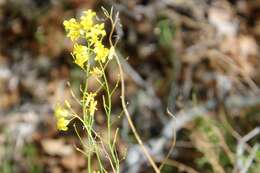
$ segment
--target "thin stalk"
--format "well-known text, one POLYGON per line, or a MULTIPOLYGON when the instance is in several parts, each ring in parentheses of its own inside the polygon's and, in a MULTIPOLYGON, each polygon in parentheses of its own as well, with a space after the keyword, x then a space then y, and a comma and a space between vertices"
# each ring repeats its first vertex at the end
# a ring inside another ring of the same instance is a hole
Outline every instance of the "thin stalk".
MULTIPOLYGON (((159 170, 162 170, 163 167, 166 163, 170 156, 172 151, 173 151, 174 148, 176 143, 176 131, 174 127, 173 130, 173 137, 171 145, 169 150, 166 156, 159 167, 159 170)), ((167 113, 172 117, 175 119, 173 120, 176 120, 174 115, 167 109, 167 113)))
POLYGON ((102 171, 105 170, 102 163, 101 158, 100 158, 98 149, 95 141, 92 135, 93 128, 91 131, 91 127, 90 127, 86 124, 85 123, 83 124, 87 132, 88 136, 88 141, 92 144, 89 146, 93 146, 94 147, 95 153, 96 154, 99 165, 99 166, 102 171))
MULTIPOLYGON (((99 64, 102 71, 102 75, 104 80, 105 86, 105 90, 107 95, 107 99, 108 105, 106 104, 105 103, 106 107, 103 107, 106 109, 105 112, 106 110, 107 120, 108 136, 109 142, 111 138, 111 116, 110 118, 111 114, 111 98, 110 91, 107 78, 105 72, 103 65, 100 62, 99 64)), ((105 99, 104 100, 105 102, 105 99)))
MULTIPOLYGON (((111 111, 112 107, 111 98, 112 100, 111 95, 110 89, 108 83, 108 82, 103 65, 100 62, 99 64, 102 71, 104 81, 106 90, 107 98, 108 105, 105 104, 105 111, 107 116, 107 120, 108 136, 108 141, 109 149, 113 159, 114 164, 115 162, 116 168, 118 171, 119 169, 119 165, 117 157, 115 155, 115 150, 112 143, 111 142, 111 111)), ((105 102, 105 99, 104 100, 105 102)))
POLYGON ((85 100, 86 102, 85 94, 87 93, 88 87, 88 82, 89 68, 89 64, 87 64, 86 75, 85 87, 83 92, 82 101, 83 109, 82 110, 83 116, 83 120, 86 121, 86 116, 87 118, 86 111, 86 104, 85 100))
POLYGON ((121 103, 125 114, 131 129, 132 129, 133 133, 143 152, 151 165, 156 173, 160 173, 160 169, 157 166, 152 158, 152 157, 149 153, 147 149, 144 145, 143 142, 140 137, 133 123, 129 113, 126 106, 125 95, 125 91, 124 76, 121 64, 119 60, 119 58, 116 53, 115 56, 119 69, 121 82, 121 103))
MULTIPOLYGON (((160 169, 157 166, 146 148, 143 143, 139 135, 136 130, 126 106, 125 97, 125 89, 124 80, 124 76, 121 64, 118 57, 116 53, 115 54, 116 61, 117 63, 119 68, 121 85, 121 100, 122 106, 129 124, 133 132, 135 137, 140 145, 145 155, 149 162, 152 166, 156 173, 160 173, 160 169)), ((113 21, 113 9, 111 9, 110 15, 106 17, 108 17, 110 21, 112 26, 111 31, 109 35, 109 42, 111 47, 113 47, 117 45, 113 45, 112 37, 115 30, 115 27, 118 21, 119 17, 119 13, 117 13, 115 17, 115 21, 113 21)))
POLYGON ((91 154, 89 152, 87 156, 88 169, 88 173, 92 173, 91 164, 91 154))

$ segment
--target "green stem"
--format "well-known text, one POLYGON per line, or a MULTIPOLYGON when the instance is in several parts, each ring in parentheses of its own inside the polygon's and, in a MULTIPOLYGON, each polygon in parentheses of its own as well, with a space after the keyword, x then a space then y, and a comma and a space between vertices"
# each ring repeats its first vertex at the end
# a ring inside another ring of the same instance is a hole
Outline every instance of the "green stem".
POLYGON ((91 154, 89 153, 87 157, 88 167, 88 173, 92 173, 91 164, 91 154))
POLYGON ((111 96, 109 87, 107 78, 105 72, 105 70, 101 62, 99 62, 100 67, 102 71, 103 76, 102 74, 105 84, 105 88, 107 89, 105 89, 107 93, 107 100, 108 104, 106 108, 105 106, 105 109, 107 117, 107 121, 108 135, 109 143, 110 145, 111 133, 111 96))
POLYGON ((106 95, 107 93, 107 99, 108 105, 104 104, 104 108, 106 113, 107 119, 108 136, 108 143, 110 152, 114 163, 116 167, 116 170, 119 171, 119 162, 115 154, 115 148, 114 148, 112 143, 111 142, 111 109, 112 106, 111 99, 112 101, 111 94, 107 78, 106 76, 104 67, 101 62, 99 62, 100 68, 101 68, 105 85, 106 95))
POLYGON ((82 100, 83 110, 82 108, 83 118, 83 119, 85 123, 87 119, 86 108, 86 95, 88 88, 88 82, 89 68, 89 66, 91 65, 87 64, 86 75, 85 87, 83 93, 82 100))

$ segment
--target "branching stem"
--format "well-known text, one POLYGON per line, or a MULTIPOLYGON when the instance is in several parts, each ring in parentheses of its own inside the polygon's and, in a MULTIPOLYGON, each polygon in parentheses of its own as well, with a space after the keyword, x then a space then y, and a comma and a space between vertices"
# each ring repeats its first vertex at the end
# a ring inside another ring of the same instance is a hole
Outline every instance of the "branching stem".
POLYGON ((135 127, 128 111, 126 106, 125 95, 125 91, 124 76, 121 64, 118 56, 115 53, 115 57, 119 68, 120 77, 121 81, 121 103, 125 114, 131 129, 132 130, 135 137, 147 159, 153 168, 156 173, 160 173, 160 170, 155 163, 155 162, 152 158, 152 157, 149 153, 147 149, 144 145, 143 142, 140 137, 135 127))

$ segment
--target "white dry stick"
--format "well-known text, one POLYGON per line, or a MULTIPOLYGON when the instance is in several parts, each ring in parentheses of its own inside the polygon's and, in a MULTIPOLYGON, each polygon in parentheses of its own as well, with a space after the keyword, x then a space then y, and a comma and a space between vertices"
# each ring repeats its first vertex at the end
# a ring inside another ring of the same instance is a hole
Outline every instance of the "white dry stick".
POLYGON ((259 148, 259 145, 258 144, 254 145, 254 146, 251 151, 247 161, 246 162, 242 170, 241 169, 241 173, 247 173, 254 159, 259 148))
POLYGON ((256 146, 257 147, 256 149, 260 148, 259 147, 258 145, 255 145, 253 149, 251 150, 250 155, 245 165, 243 161, 243 156, 246 142, 247 142, 251 139, 258 135, 260 132, 260 127, 257 127, 251 131, 246 135, 240 139, 237 146, 236 157, 237 160, 233 172, 237 172, 246 173, 250 166, 252 162, 252 159, 254 159, 257 149, 256 151, 254 151, 256 146))

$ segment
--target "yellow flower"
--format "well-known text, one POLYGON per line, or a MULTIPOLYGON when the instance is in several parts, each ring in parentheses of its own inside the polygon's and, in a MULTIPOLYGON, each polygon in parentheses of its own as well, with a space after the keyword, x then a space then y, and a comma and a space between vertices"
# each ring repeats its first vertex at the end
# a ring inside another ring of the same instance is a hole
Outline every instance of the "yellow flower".
POLYGON ((96 24, 91 28, 89 32, 86 33, 86 38, 90 43, 91 45, 96 44, 96 43, 101 41, 101 40, 106 34, 106 32, 104 28, 104 23, 100 23, 102 24, 96 24))
POLYGON ((97 104, 97 100, 96 102, 93 98, 90 102, 89 108, 90 116, 94 116, 94 114, 97 108, 96 109, 97 104))
POLYGON ((57 120, 57 126, 58 130, 61 130, 66 131, 68 129, 67 126, 68 125, 70 121, 65 118, 68 118, 70 113, 67 109, 66 109, 59 105, 56 105, 54 115, 55 113, 55 116, 57 120))
POLYGON ((82 25, 83 29, 87 31, 91 29, 94 23, 93 21, 93 17, 97 16, 96 15, 96 13, 91 10, 86 10, 88 11, 83 12, 83 16, 81 16, 80 20, 81 18, 80 24, 82 25))
POLYGON ((95 60, 97 61, 101 61, 103 63, 105 62, 109 53, 109 49, 105 48, 103 44, 101 42, 97 42, 95 45, 94 49, 94 53, 96 53, 96 55, 95 60))
POLYGON ((56 105, 54 113, 56 118, 59 119, 60 118, 64 118, 69 116, 69 111, 68 110, 63 108, 62 106, 58 105, 56 105))
POLYGON ((100 77, 102 75, 102 71, 97 67, 95 67, 90 71, 90 75, 91 74, 95 76, 100 77))
POLYGON ((81 17, 79 22, 78 22, 73 18, 69 20, 65 20, 64 23, 65 28, 68 33, 67 36, 71 38, 72 42, 80 38, 85 38, 87 42, 88 47, 75 43, 74 46, 73 53, 72 53, 74 60, 74 62, 78 65, 83 69, 84 69, 84 64, 89 58, 90 54, 95 53, 95 60, 104 63, 107 59, 108 54, 110 58, 114 56, 110 53, 114 53, 112 51, 105 47, 102 43, 103 38, 106 34, 105 27, 104 23, 95 23, 94 17, 96 17, 96 13, 91 10, 88 10, 82 13, 84 14, 81 17))
POLYGON ((85 103, 91 117, 92 116, 93 116, 95 112, 97 104, 97 102, 94 98, 96 95, 96 93, 95 93, 90 92, 86 94, 86 98, 85 103))
POLYGON ((97 95, 94 93, 90 92, 86 94, 86 105, 89 105, 92 99, 93 100, 95 99, 93 98, 97 95))
POLYGON ((77 40, 80 36, 80 32, 82 27, 80 24, 80 23, 77 22, 76 19, 73 18, 69 20, 65 20, 63 23, 64 26, 66 31, 68 32, 67 36, 70 37, 71 40, 73 41, 77 40))
POLYGON ((68 129, 67 125, 68 125, 70 121, 65 119, 66 118, 61 117, 63 118, 59 118, 57 121, 57 126, 58 130, 67 131, 68 129))
POLYGON ((88 48, 86 46, 80 45, 76 43, 74 45, 73 54, 74 58, 74 62, 82 68, 84 69, 84 64, 89 58, 88 48))

